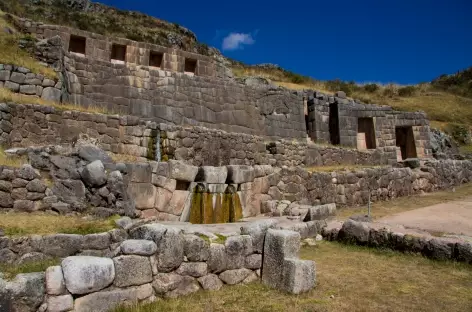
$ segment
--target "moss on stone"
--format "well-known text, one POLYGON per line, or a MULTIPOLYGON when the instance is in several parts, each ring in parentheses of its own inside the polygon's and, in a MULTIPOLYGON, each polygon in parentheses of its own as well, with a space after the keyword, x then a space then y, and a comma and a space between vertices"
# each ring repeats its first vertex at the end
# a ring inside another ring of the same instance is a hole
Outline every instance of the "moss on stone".
POLYGON ((152 129, 150 138, 148 142, 147 151, 147 159, 152 160, 156 160, 156 152, 157 154, 156 145, 158 132, 156 129, 152 129))
POLYGON ((221 244, 225 244, 225 243, 227 239, 227 237, 223 235, 215 233, 214 235, 218 237, 216 238, 218 239, 212 240, 212 243, 221 244))
POLYGON ((210 193, 204 193, 203 196, 203 219, 202 217, 203 224, 209 224, 213 223, 213 195, 210 193))

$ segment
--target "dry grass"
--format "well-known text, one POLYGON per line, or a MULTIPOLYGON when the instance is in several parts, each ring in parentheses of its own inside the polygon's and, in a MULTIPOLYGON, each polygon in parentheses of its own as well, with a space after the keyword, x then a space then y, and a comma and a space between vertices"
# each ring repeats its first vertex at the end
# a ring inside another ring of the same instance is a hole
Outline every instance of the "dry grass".
MULTIPOLYGON (((373 203, 371 209, 372 217, 376 219, 406 211, 412 210, 429 206, 450 201, 459 200, 472 195, 472 182, 455 188, 455 193, 451 190, 447 190, 424 194, 420 196, 416 195, 414 196, 397 198, 390 201, 381 201, 373 203)), ((337 212, 337 219, 344 220, 353 215, 363 214, 367 214, 367 206, 353 208, 349 207, 340 209, 337 212)))
POLYGON ((12 212, 0 214, 0 227, 5 231, 5 235, 12 236, 22 236, 36 234, 52 234, 56 233, 77 234, 82 234, 82 235, 109 231, 114 228, 114 220, 118 217, 114 217, 106 219, 90 219, 90 217, 72 216, 58 216, 41 213, 25 213, 12 212))
POLYGON ((34 104, 47 106, 54 107, 61 110, 70 110, 86 112, 98 114, 115 114, 104 108, 96 106, 83 107, 78 105, 63 103, 59 103, 51 101, 47 101, 37 97, 33 96, 29 96, 15 93, 5 88, 0 88, 0 102, 11 102, 21 104, 34 104))
MULTIPOLYGON (((52 69, 48 67, 44 66, 37 61, 26 51, 19 48, 18 43, 21 37, 21 34, 7 34, 2 31, 0 33, 0 63, 4 64, 15 65, 23 67, 30 69, 33 73, 41 74, 52 79, 57 79, 57 73, 52 69)), ((11 29, 15 29, 4 19, 4 12, 0 11, 0 28, 7 27, 11 29)))
POLYGON ((21 265, 15 264, 0 264, 0 272, 4 273, 4 278, 8 280, 14 278, 17 274, 26 273, 44 272, 48 267, 57 265, 60 263, 60 259, 49 259, 47 260, 25 263, 21 265))
POLYGON ((312 173, 315 172, 325 172, 344 171, 351 171, 364 169, 369 168, 380 168, 383 166, 363 165, 335 165, 331 166, 314 166, 306 168, 307 171, 312 173))
POLYGON ((2 147, 0 147, 0 165, 4 166, 13 167, 20 167, 23 165, 28 163, 27 157, 23 156, 11 156, 7 155, 2 147))
POLYGON ((316 247, 304 247, 301 251, 301 258, 315 260, 317 269, 317 287, 309 293, 297 296, 283 293, 268 288, 258 283, 230 287, 228 286, 217 292, 206 292, 202 291, 187 297, 169 300, 161 300, 149 305, 143 305, 126 308, 119 308, 115 312, 148 312, 157 311, 180 312, 190 311, 195 312, 221 311, 230 312, 253 311, 288 311, 292 312, 305 311, 331 311, 336 312, 343 311, 376 312, 380 311, 401 312, 421 311, 430 312, 472 311, 472 270, 470 266, 449 262, 436 262, 419 256, 402 254, 390 251, 383 252, 371 249, 328 242, 322 242, 316 247))

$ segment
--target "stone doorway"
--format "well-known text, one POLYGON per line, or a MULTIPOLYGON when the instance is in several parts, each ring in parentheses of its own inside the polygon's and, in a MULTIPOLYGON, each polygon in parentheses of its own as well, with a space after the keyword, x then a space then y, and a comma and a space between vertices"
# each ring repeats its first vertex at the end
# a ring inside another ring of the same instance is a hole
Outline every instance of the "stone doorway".
POLYGON ((358 150, 375 149, 376 145, 375 130, 373 118, 358 118, 358 123, 357 144, 358 150))
POLYGON ((69 52, 77 53, 80 54, 85 55, 86 51, 86 38, 84 37, 72 35, 70 36, 69 45, 69 52))
POLYGON ((396 137, 397 155, 397 160, 404 160, 408 158, 416 158, 417 156, 413 130, 411 126, 407 127, 396 127, 395 130, 396 137))
POLYGON ((334 145, 338 145, 340 144, 340 140, 339 119, 339 115, 338 104, 334 103, 329 105, 329 127, 330 139, 330 143, 334 145))

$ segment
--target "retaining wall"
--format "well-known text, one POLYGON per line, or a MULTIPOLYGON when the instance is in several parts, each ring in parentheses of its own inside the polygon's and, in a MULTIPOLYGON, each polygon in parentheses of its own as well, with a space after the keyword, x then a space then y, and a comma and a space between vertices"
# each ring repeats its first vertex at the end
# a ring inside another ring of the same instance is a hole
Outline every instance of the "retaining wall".
POLYGON ((105 312, 121 304, 143 302, 152 302, 160 297, 173 298, 193 293, 202 289, 209 290, 219 290, 224 284, 231 285, 254 282, 263 277, 263 282, 272 287, 296 294, 313 289, 315 282, 315 267, 313 261, 298 260, 298 253, 300 246, 300 234, 290 231, 269 229, 275 224, 268 220, 242 226, 242 235, 228 236, 223 243, 211 243, 211 238, 200 234, 184 234, 181 229, 160 224, 152 224, 140 226, 129 229, 130 240, 124 235, 113 232, 83 236, 59 235, 42 238, 34 237, 35 242, 34 247, 48 245, 57 257, 66 257, 66 252, 88 244, 91 248, 104 247, 113 241, 107 258, 92 256, 70 256, 61 261, 61 265, 48 268, 45 273, 20 274, 10 282, 0 279, 0 292, 1 304, 14 310, 34 312, 38 309, 54 312, 62 311, 105 312), (261 271, 263 258, 276 266, 265 265, 266 269, 261 271), (273 244, 274 249, 267 250, 262 247, 273 244))

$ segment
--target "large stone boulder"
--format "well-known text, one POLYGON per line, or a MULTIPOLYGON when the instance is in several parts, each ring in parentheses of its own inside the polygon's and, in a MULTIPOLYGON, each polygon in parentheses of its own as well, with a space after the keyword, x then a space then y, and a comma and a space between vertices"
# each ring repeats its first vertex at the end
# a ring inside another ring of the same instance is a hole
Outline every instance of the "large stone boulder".
POLYGON ((53 87, 47 87, 43 89, 42 95, 41 97, 43 100, 56 102, 60 102, 61 96, 61 92, 60 90, 53 87))
POLYGON ((223 288, 223 283, 216 274, 209 274, 198 278, 198 281, 203 289, 205 290, 214 291, 221 289, 222 286, 223 288))
POLYGON ((198 167, 186 164, 180 161, 174 160, 169 160, 169 170, 170 178, 173 179, 182 181, 191 182, 195 181, 198 171, 198 167))
POLYGON ((105 169, 103 164, 100 160, 96 160, 85 166, 81 173, 82 178, 85 183, 89 186, 93 187, 97 187, 101 186, 105 184, 107 180, 105 169))
POLYGON ((32 239, 32 244, 36 250, 44 254, 55 257, 65 257, 70 256, 74 254, 79 251, 82 245, 84 239, 82 235, 72 234, 50 234, 52 235, 40 236, 34 236, 32 239))
POLYGON ((184 235, 184 253, 188 260, 193 262, 206 261, 208 260, 210 253, 210 246, 209 242, 195 235, 184 235))
POLYGON ((339 239, 342 240, 359 244, 367 244, 369 241, 370 229, 366 223, 354 221, 355 220, 347 219, 343 224, 338 236, 339 239))
POLYGON ((251 237, 254 251, 258 253, 262 253, 263 249, 264 240, 266 233, 269 228, 274 228, 277 223, 277 221, 273 219, 268 219, 264 220, 261 220, 253 222, 250 222, 241 226, 241 235, 248 235, 251 237))
POLYGON ((229 285, 233 285, 241 283, 244 280, 253 272, 251 270, 244 268, 240 268, 242 269, 228 270, 220 274, 219 277, 223 282, 229 285))
POLYGON ((53 266, 46 269, 45 278, 46 276, 46 290, 47 294, 52 295, 62 295, 67 293, 65 282, 61 266, 53 266))
POLYGON ((57 180, 54 185, 52 189, 54 195, 58 197, 58 199, 68 204, 70 204, 73 209, 79 211, 86 209, 86 189, 82 181, 78 180, 57 180))
POLYGON ((72 256, 74 257, 69 257, 63 260, 61 264, 64 276, 66 287, 70 293, 80 295, 98 291, 112 284, 115 277, 115 270, 113 260, 108 258, 104 258, 84 256, 72 256))
POLYGON ((111 157, 104 151, 95 145, 88 144, 86 145, 81 145, 78 150, 79 157, 87 161, 88 162, 92 162, 98 160, 102 161, 104 163, 112 163, 113 161, 111 157))

